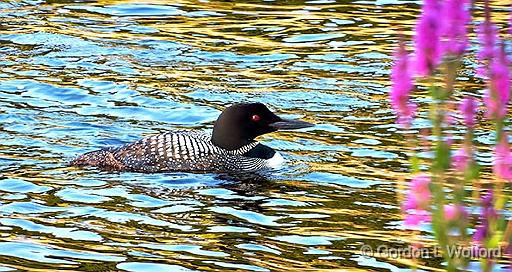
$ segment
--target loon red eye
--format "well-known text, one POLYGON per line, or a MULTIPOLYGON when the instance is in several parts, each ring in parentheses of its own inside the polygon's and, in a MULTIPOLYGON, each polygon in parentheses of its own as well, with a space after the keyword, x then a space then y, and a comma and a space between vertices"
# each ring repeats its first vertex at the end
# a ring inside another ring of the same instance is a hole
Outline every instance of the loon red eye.
POLYGON ((259 119, 261 119, 259 115, 253 115, 252 117, 252 121, 257 122, 261 120, 259 119))

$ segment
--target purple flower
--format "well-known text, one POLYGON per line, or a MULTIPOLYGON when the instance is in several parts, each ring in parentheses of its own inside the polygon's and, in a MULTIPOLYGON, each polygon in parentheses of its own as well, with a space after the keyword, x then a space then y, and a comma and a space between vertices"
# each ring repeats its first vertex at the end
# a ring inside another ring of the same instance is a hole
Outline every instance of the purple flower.
POLYGON ((485 0, 485 19, 483 23, 481 23, 477 30, 478 38, 480 45, 480 50, 478 56, 479 61, 483 63, 483 66, 479 67, 477 73, 482 76, 488 76, 486 69, 487 66, 486 63, 493 59, 495 55, 497 50, 498 39, 498 33, 496 25, 491 21, 490 16, 490 9, 489 5, 488 0, 485 0))
POLYGON ((498 215, 493 205, 493 192, 494 191, 490 190, 482 193, 481 198, 482 212, 480 216, 480 224, 476 227, 476 231, 473 235, 473 241, 480 243, 482 243, 488 238, 489 234, 489 224, 490 220, 496 220, 498 215))
POLYGON ((475 99, 470 96, 466 96, 459 105, 459 110, 462 115, 463 115, 464 119, 464 123, 468 128, 473 129, 475 125, 475 117, 477 105, 475 99))
POLYGON ((431 193, 429 187, 431 181, 430 177, 424 174, 420 174, 412 179, 409 185, 409 189, 406 200, 403 206, 404 210, 415 209, 423 209, 427 208, 431 197, 431 193))
POLYGON ((444 124, 446 124, 448 126, 453 126, 455 123, 456 119, 454 115, 450 113, 447 113, 444 117, 444 124))
MULTIPOLYGON (((512 11, 509 18, 509 34, 512 34, 512 11)), ((511 249, 512 251, 512 242, 510 246, 509 246, 511 249)))
POLYGON ((458 149, 452 157, 452 166, 456 171, 463 172, 466 170, 469 165, 471 159, 465 147, 461 147, 463 148, 458 149))
POLYGON ((456 206, 452 204, 446 204, 448 205, 444 205, 444 218, 449 221, 451 221, 457 218, 458 216, 458 211, 456 206))
POLYGON ((463 206, 454 204, 446 204, 448 205, 444 205, 444 218, 449 221, 453 221, 458 220, 462 218, 467 218, 468 214, 466 210, 465 210, 463 206))
POLYGON ((410 210, 405 214, 404 223, 406 226, 410 227, 414 227, 419 225, 422 223, 426 223, 431 221, 431 216, 429 212, 425 210, 410 210))
POLYGON ((512 155, 508 143, 508 135, 505 133, 502 134, 500 142, 495 146, 495 154, 493 167, 493 171, 496 176, 503 179, 511 181, 512 179, 512 155))
POLYGON ((468 0, 447 0, 442 7, 441 16, 441 21, 442 21, 440 33, 442 38, 441 47, 442 54, 448 54, 461 55, 468 46, 467 29, 467 25, 470 21, 469 2, 468 0))
POLYGON ((413 197, 415 197, 418 203, 423 206, 427 204, 431 196, 429 185, 431 181, 430 177, 426 175, 422 174, 424 175, 419 175, 414 178, 411 181, 410 188, 410 192, 413 197))
POLYGON ((395 62, 391 72, 392 88, 390 93, 391 105, 397 116, 397 123, 405 127, 409 127, 416 112, 416 105, 410 102, 410 94, 414 86, 409 68, 409 58, 403 42, 401 40, 399 47, 395 53, 395 62))
POLYGON ((402 208, 404 211, 404 224, 407 226, 417 226, 421 223, 426 222, 430 222, 431 218, 430 213, 427 211, 429 202, 431 197, 431 193, 429 189, 429 185, 431 181, 430 177, 426 175, 422 174, 415 177, 411 180, 410 185, 405 202, 403 203, 402 208))
POLYGON ((417 201, 415 197, 411 197, 410 195, 408 196, 407 196, 405 201, 402 207, 405 210, 410 210, 417 209, 419 206, 417 201))
POLYGON ((487 235, 488 229, 488 225, 486 224, 479 224, 476 228, 475 232, 473 234, 473 240, 474 242, 483 243, 484 240, 487 235))
POLYGON ((505 248, 505 258, 507 258, 506 256, 508 256, 509 263, 508 266, 505 266, 506 269, 509 269, 509 271, 512 271, 512 242, 509 242, 507 247, 505 248))
POLYGON ((503 48, 501 48, 491 62, 490 69, 490 87, 486 91, 484 97, 484 101, 487 108, 486 116, 491 119, 495 119, 496 120, 504 118, 507 112, 507 107, 510 97, 510 82, 509 61, 503 48))
POLYGON ((439 20, 440 16, 440 8, 438 0, 425 0, 422 10, 421 16, 416 26, 415 33, 415 46, 416 50, 415 55, 415 63, 416 73, 421 76, 425 76, 430 75, 440 62, 441 55, 440 52, 440 29, 441 21, 439 20))

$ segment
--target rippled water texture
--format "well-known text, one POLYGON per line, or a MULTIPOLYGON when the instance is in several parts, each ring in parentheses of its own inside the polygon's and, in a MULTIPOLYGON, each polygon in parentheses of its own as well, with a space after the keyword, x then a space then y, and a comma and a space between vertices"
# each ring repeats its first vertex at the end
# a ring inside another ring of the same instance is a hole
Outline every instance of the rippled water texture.
MULTIPOLYGON (((389 69, 399 27, 408 37, 419 9, 418 2, 321 0, 220 2, 182 0, 172 4, 155 1, 151 4, 125 1, 46 1, 0 2, 0 270, 149 271, 247 271, 396 270, 408 267, 408 261, 389 258, 363 258, 359 250, 363 244, 397 246, 415 239, 415 233, 403 231, 396 194, 398 182, 407 170, 407 147, 394 122, 387 100, 389 69), (283 116, 298 117, 318 124, 313 128, 262 136, 261 141, 279 150, 289 162, 282 170, 259 177, 241 177, 176 173, 160 174, 106 173, 65 167, 65 163, 78 154, 111 145, 118 145, 149 135, 176 128, 211 129, 213 122, 225 105, 241 101, 262 101, 283 116)), ((477 139, 481 145, 483 162, 489 162, 488 147, 490 136, 483 128, 477 139)), ((443 267, 440 258, 420 261, 421 267, 426 270, 443 267)), ((471 70, 465 73, 465 89, 479 91, 471 70)), ((412 132, 429 124, 420 120, 412 132)), ((420 103, 428 102, 420 92, 417 96, 420 103)), ((503 2, 501 20, 507 19, 503 2)))

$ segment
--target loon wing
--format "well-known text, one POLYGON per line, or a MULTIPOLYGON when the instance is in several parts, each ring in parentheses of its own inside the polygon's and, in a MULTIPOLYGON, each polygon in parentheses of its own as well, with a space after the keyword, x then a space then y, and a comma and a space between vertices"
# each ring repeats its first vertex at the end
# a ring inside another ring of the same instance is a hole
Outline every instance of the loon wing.
POLYGON ((209 134, 197 131, 172 131, 157 135, 146 137, 135 142, 124 145, 114 150, 113 153, 114 158, 126 166, 127 169, 132 171, 155 172, 177 170, 200 170, 207 167, 201 158, 209 154, 216 152, 216 147, 211 144, 209 134))

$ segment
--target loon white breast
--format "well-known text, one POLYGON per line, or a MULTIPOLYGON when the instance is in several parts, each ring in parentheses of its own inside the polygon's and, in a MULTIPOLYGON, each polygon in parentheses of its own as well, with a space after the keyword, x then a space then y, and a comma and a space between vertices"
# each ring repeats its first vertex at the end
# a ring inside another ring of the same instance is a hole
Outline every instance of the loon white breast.
POLYGON ((284 161, 282 156, 275 150, 254 140, 258 136, 279 130, 297 129, 314 126, 310 123, 298 120, 283 119, 274 114, 264 105, 260 103, 243 103, 230 106, 223 111, 215 123, 212 134, 198 131, 172 131, 143 138, 135 142, 118 147, 111 147, 83 154, 69 163, 74 166, 93 166, 101 169, 113 171, 156 172, 173 171, 229 172, 252 172, 267 168, 276 168, 284 161))

